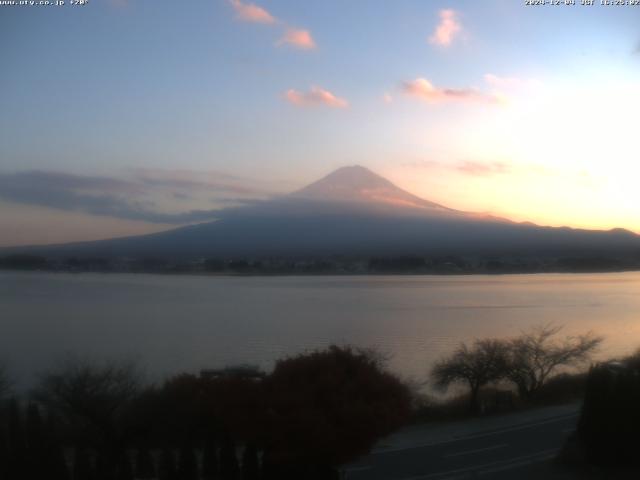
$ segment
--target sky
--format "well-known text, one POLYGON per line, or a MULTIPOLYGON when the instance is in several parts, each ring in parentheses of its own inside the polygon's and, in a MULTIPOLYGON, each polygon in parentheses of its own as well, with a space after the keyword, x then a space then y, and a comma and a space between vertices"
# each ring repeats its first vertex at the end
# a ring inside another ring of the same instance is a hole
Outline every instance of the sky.
POLYGON ((640 110, 640 6, 563 5, 526 6, 524 1, 326 0, 189 0, 90 0, 84 5, 0 5, 0 246, 86 240, 152 232, 213 218, 217 209, 251 203, 296 190, 344 165, 362 164, 416 195, 456 209, 490 213, 519 221, 600 229, 619 227, 640 232, 640 175, 637 114, 640 110))

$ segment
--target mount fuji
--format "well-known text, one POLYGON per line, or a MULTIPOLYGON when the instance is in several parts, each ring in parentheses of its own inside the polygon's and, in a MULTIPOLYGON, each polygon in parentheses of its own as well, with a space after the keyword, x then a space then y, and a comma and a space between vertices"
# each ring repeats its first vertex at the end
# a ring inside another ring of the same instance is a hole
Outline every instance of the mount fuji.
POLYGON ((398 187, 386 179, 361 166, 351 166, 338 169, 325 177, 295 192, 252 205, 221 210, 216 220, 153 234, 115 239, 50 246, 9 249, 11 253, 24 252, 53 256, 147 257, 151 256, 177 259, 242 257, 249 258, 315 258, 325 256, 421 256, 438 255, 542 257, 577 256, 604 256, 640 258, 640 236, 622 229, 603 231, 539 226, 529 223, 516 223, 506 219, 456 210, 418 197, 398 187))

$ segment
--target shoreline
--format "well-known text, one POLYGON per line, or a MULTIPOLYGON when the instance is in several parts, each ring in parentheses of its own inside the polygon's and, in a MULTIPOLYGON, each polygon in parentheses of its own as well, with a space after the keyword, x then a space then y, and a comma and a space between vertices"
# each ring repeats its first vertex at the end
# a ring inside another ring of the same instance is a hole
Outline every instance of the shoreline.
POLYGON ((4 268, 0 267, 0 273, 22 273, 29 274, 33 273, 80 274, 101 274, 105 275, 114 274, 181 276, 212 277, 259 277, 263 278, 282 277, 391 277, 395 276, 412 277, 449 277, 453 276, 496 277, 512 275, 545 275, 549 274, 560 275, 578 275, 635 273, 640 272, 640 267, 632 267, 624 269, 608 270, 564 270, 558 269, 510 271, 501 272, 481 271, 440 272, 436 271, 420 272, 405 272, 401 271, 389 272, 342 272, 338 271, 322 272, 228 272, 184 271, 144 270, 77 270, 55 269, 32 269, 4 268))

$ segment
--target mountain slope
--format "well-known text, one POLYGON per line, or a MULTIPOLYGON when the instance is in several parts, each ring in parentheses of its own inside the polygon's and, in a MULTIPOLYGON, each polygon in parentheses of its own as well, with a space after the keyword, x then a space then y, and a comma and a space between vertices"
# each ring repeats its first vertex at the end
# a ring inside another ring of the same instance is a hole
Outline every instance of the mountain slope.
POLYGON ((229 257, 313 257, 333 255, 359 256, 448 255, 540 257, 575 255, 627 257, 631 255, 640 256, 640 237, 624 230, 597 231, 563 228, 540 227, 532 224, 518 224, 507 220, 457 211, 415 196, 397 187, 387 180, 362 167, 355 166, 340 169, 302 189, 285 196, 255 205, 221 211, 218 220, 150 235, 55 246, 11 249, 60 257, 71 256, 137 257, 156 256, 176 258, 229 257))
POLYGON ((292 198, 302 198, 312 200, 370 204, 368 205, 381 204, 402 207, 426 209, 435 212, 454 212, 456 211, 418 197, 397 187, 393 183, 363 167, 355 165, 338 169, 325 177, 289 195, 292 198))

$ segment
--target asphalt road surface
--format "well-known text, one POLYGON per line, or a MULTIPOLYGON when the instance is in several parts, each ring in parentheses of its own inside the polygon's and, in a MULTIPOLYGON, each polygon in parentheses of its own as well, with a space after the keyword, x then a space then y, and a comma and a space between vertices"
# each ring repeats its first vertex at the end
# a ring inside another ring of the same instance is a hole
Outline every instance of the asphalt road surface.
POLYGON ((527 477, 525 472, 538 464, 548 461, 556 455, 569 435, 575 429, 578 413, 572 413, 531 423, 510 426, 495 430, 478 433, 456 439, 376 452, 351 465, 344 470, 344 479, 352 480, 442 480, 482 478, 491 479, 514 478, 520 480, 527 477))

